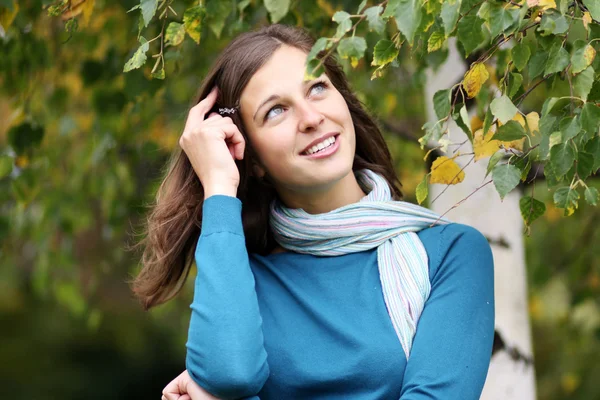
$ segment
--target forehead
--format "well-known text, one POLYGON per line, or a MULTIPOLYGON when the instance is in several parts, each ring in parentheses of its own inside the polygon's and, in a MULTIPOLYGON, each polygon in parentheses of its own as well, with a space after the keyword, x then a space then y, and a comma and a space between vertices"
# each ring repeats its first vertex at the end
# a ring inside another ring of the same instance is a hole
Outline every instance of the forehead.
POLYGON ((240 101, 242 108, 250 108, 252 112, 254 107, 258 106, 258 103, 273 94, 280 94, 293 88, 299 88, 304 79, 305 65, 307 54, 301 50, 290 46, 283 45, 275 51, 271 57, 252 77, 244 89, 241 95, 240 101))

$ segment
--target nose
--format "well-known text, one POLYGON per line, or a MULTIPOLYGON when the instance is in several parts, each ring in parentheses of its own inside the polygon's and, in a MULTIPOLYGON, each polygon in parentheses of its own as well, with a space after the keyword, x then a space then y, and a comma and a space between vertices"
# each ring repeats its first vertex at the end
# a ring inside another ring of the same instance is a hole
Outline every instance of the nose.
POLYGON ((319 125, 324 121, 324 116, 318 109, 316 105, 311 103, 307 101, 305 101, 297 105, 298 118, 299 120, 299 132, 310 133, 318 129, 319 125))

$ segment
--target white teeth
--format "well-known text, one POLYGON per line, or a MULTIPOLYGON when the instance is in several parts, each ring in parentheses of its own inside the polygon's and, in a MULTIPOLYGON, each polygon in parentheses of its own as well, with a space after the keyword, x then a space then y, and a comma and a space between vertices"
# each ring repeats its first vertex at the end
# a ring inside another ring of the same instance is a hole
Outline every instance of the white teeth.
POLYGON ((304 154, 310 155, 331 145, 335 142, 336 138, 332 136, 320 143, 312 147, 308 150, 304 154))

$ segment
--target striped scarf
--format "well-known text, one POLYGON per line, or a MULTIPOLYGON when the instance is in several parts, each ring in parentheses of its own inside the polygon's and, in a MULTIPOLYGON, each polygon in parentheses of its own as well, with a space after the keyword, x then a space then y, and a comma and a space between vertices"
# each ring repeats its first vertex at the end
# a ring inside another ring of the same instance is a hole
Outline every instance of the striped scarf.
POLYGON ((392 200, 389 186, 384 178, 367 169, 355 173, 360 186, 371 191, 357 203, 350 204, 326 213, 313 215, 309 214, 302 209, 289 209, 276 199, 271 205, 270 224, 276 240, 282 247, 295 252, 323 256, 334 256, 369 250, 376 247, 379 272, 386 307, 396 333, 408 360, 418 321, 430 293, 428 258, 423 245, 416 233, 434 223, 445 224, 450 222, 427 209, 407 202, 392 200))

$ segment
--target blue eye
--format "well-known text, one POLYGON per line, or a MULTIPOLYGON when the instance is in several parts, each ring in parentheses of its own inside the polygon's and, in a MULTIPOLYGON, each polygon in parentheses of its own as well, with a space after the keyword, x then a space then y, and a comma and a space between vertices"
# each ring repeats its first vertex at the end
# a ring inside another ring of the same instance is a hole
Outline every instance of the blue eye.
POLYGON ((326 90, 327 86, 325 82, 319 82, 317 83, 311 87, 311 95, 315 90, 316 89, 320 89, 316 91, 316 95, 317 94, 323 93, 326 90))
POLYGON ((280 106, 275 106, 269 110, 265 117, 265 119, 269 119, 282 113, 283 112, 283 108, 280 106), (276 112, 274 111, 278 110, 281 112, 276 112))

